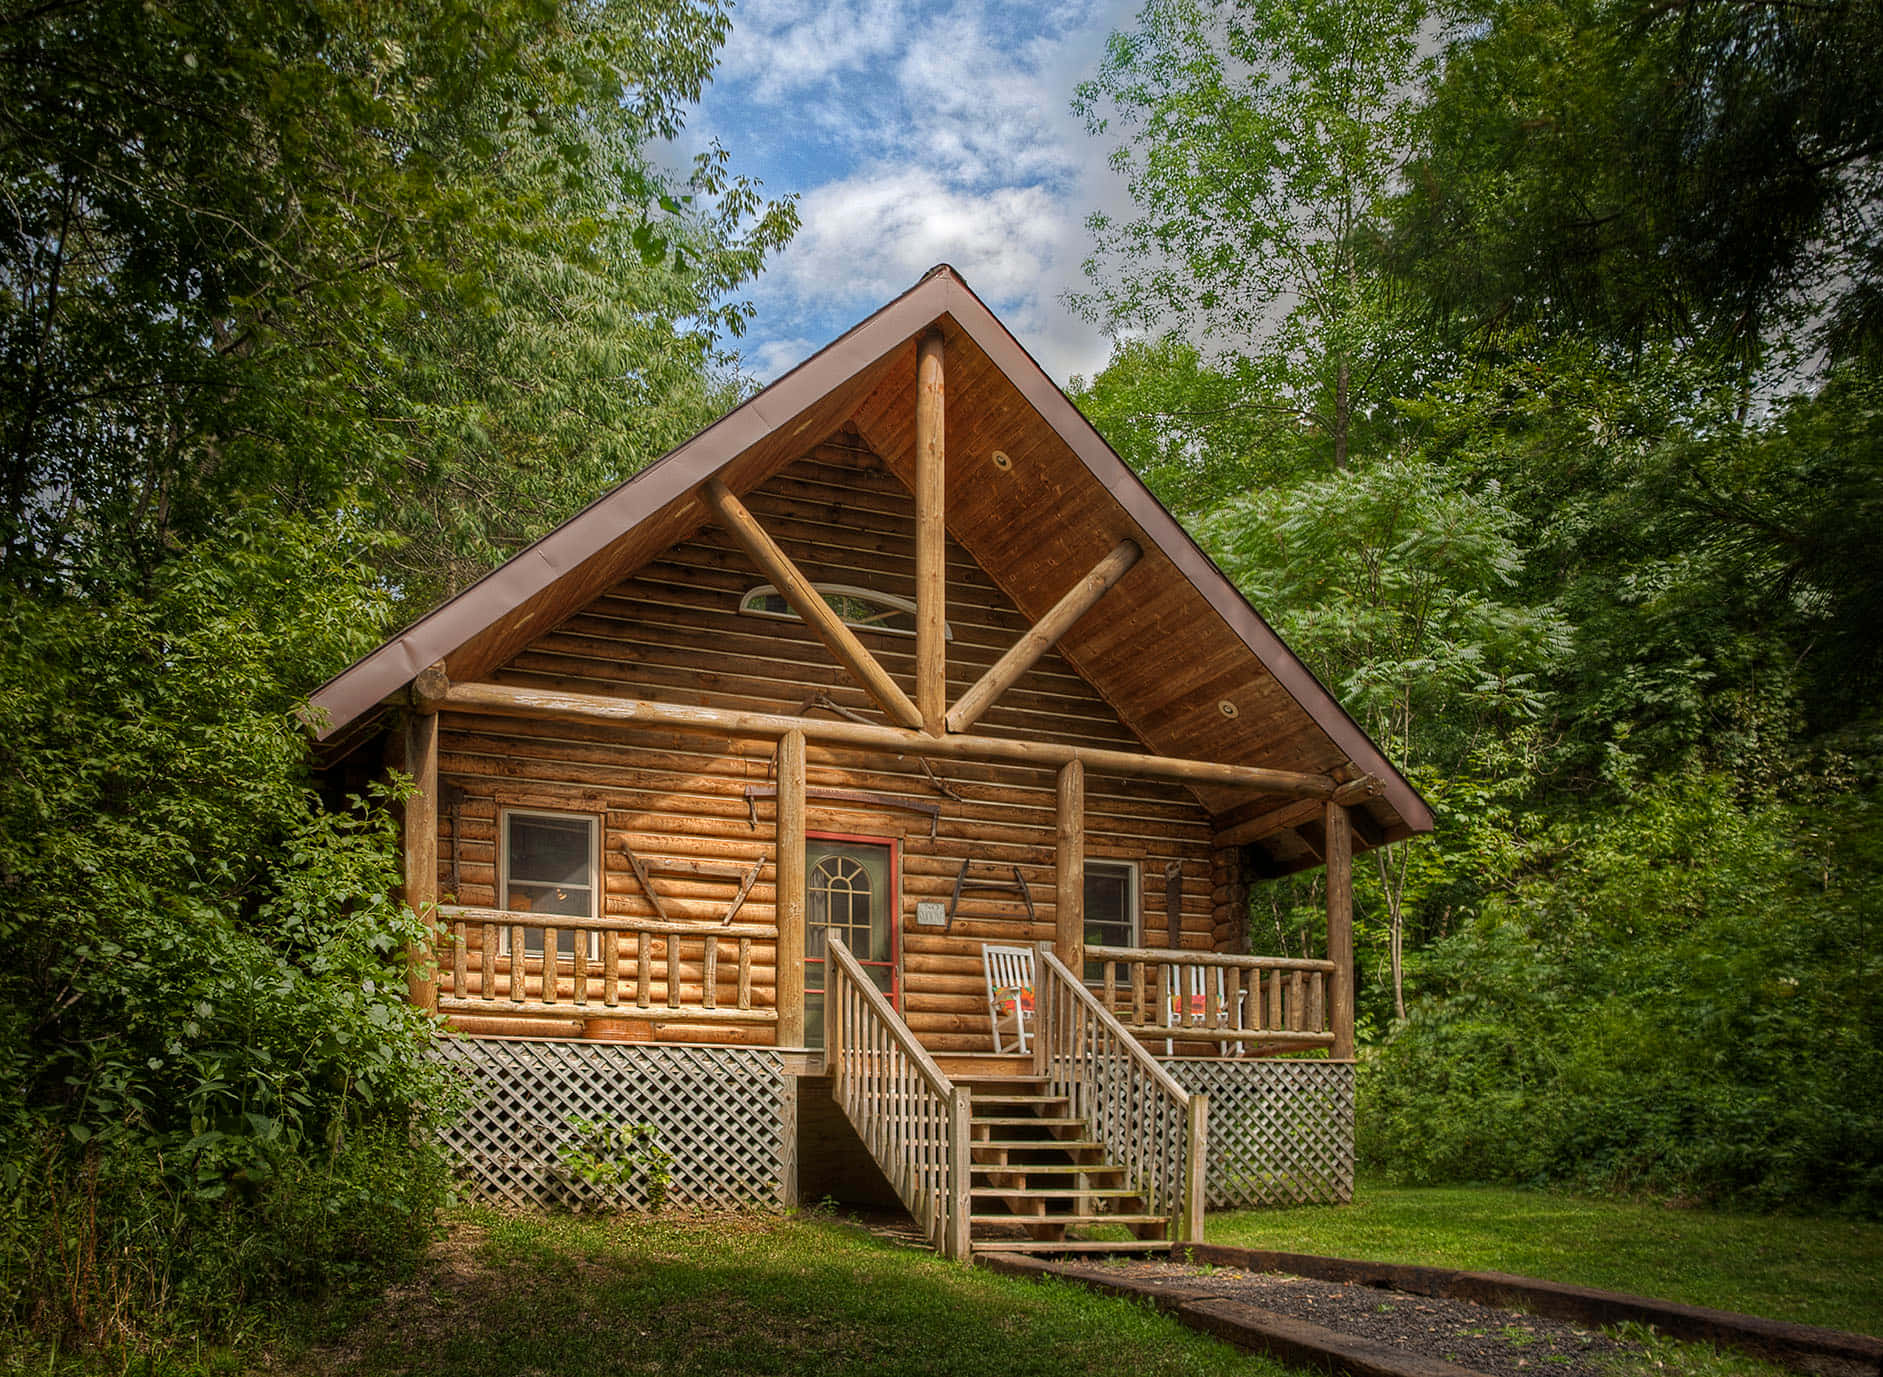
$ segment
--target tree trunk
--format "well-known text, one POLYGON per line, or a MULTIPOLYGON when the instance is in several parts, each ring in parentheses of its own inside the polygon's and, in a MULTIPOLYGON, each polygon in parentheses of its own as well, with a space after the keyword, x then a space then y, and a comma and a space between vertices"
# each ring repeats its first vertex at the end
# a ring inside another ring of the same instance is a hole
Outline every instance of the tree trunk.
POLYGON ((1343 472, 1347 469, 1350 441, 1351 403, 1350 395, 1351 367, 1348 358, 1343 354, 1337 366, 1336 383, 1334 448, 1334 464, 1337 471, 1343 472))
POLYGON ((1374 852, 1379 872, 1382 891, 1386 900, 1389 916, 1389 946, 1390 972, 1394 1003, 1395 1019, 1402 1020, 1406 1017, 1403 984, 1403 950, 1404 924, 1401 885, 1395 882, 1385 859, 1386 848, 1380 848, 1374 852))

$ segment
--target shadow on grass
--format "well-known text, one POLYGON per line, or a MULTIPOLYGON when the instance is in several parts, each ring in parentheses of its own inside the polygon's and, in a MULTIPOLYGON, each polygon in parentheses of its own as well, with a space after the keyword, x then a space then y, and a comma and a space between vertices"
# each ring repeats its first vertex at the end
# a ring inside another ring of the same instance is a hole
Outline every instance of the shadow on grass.
POLYGON ((1200 1377, 1232 1373, 1277 1377, 1289 1370, 1245 1355, 1142 1307, 1064 1286, 998 1277, 874 1238, 863 1229, 826 1216, 783 1219, 745 1216, 605 1219, 466 1215, 455 1218, 447 1241, 419 1281, 390 1294, 381 1309, 337 1345, 303 1354, 290 1370, 367 1377, 395 1373, 475 1377, 644 1373, 913 1374, 1116 1374, 1120 1377, 1200 1377))

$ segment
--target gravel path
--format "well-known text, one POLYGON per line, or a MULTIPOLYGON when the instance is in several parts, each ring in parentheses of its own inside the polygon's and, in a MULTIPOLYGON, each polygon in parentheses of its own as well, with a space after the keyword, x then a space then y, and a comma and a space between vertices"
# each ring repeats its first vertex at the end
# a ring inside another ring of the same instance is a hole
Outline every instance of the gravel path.
POLYGON ((1610 1360, 1639 1354, 1638 1346, 1566 1323, 1463 1301, 1425 1297, 1367 1286, 1326 1282, 1284 1275, 1156 1261, 1105 1263, 1105 1272, 1151 1282, 1203 1283, 1217 1294, 1347 1334, 1395 1346, 1496 1377, 1608 1377, 1610 1360))

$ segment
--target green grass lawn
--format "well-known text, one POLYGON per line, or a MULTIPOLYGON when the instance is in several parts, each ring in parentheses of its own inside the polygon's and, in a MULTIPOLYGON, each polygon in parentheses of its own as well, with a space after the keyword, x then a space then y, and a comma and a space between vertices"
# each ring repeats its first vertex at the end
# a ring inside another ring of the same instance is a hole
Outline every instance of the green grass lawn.
MULTIPOLYGON (((1239 1352, 1137 1304, 1094 1296, 1072 1286, 1000 1277, 883 1240, 857 1225, 818 1211, 802 1216, 508 1216, 466 1209, 447 1216, 447 1235, 420 1276, 370 1304, 327 1316, 327 1341, 257 1338, 234 1349, 177 1343, 155 1354, 73 1355, 0 1351, 0 1374, 159 1374, 163 1377, 214 1377, 265 1370, 279 1377, 586 1377, 590 1374, 951 1374, 1302 1377, 1286 1368, 1239 1352)), ((1883 1332, 1883 1226, 1834 1221, 1738 1216, 1492 1188, 1393 1189, 1363 1182, 1355 1206, 1213 1215, 1207 1232, 1213 1242, 1455 1267, 1503 1270, 1870 1332, 1883 1332)), ((1774 1369, 1700 1346, 1652 1340, 1649 1354, 1615 1364, 1613 1377, 1783 1377, 1774 1369)))
POLYGON ((1353 1205, 1226 1213, 1210 1216, 1205 1235, 1212 1243, 1476 1270, 1497 1270, 1883 1336, 1883 1225, 1845 1220, 1742 1215, 1493 1187, 1395 1188, 1361 1180, 1353 1205))
POLYGON ((275 1370, 295 1374, 521 1377, 525 1374, 815 1374, 1115 1374, 1119 1377, 1229 1377, 1298 1377, 1133 1304, 1089 1294, 1070 1286, 999 1277, 879 1240, 858 1227, 826 1217, 510 1217, 467 1213, 456 1216, 441 1254, 419 1283, 396 1292, 332 1346, 281 1355, 275 1370))

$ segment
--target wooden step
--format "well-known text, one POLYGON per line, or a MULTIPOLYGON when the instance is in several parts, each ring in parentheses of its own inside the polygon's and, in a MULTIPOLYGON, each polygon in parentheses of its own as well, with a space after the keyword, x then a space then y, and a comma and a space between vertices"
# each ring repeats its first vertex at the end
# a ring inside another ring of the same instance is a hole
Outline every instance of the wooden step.
POLYGON ((1116 1165, 1102 1164, 1040 1163, 1001 1164, 970 1162, 970 1172, 980 1175, 1080 1174, 1093 1175, 1123 1175, 1124 1168, 1116 1165))
POLYGON ((971 1095, 971 1103, 1004 1104, 1027 1104, 1040 1105, 1069 1103, 1069 1097, 1040 1094, 994 1094, 984 1093, 977 1097, 971 1095))
POLYGON ((953 1084, 969 1086, 992 1084, 1007 1085, 1025 1083, 1043 1087, 1047 1080, 1045 1076, 1022 1072, 970 1072, 949 1077, 953 1084))
POLYGON ((1030 1215, 1016 1214, 974 1213, 969 1216, 971 1224, 1027 1226, 1037 1224, 1051 1224, 1072 1227, 1094 1227, 1102 1225, 1169 1225, 1169 1216, 1154 1214, 1115 1214, 1093 1215, 1059 1214, 1030 1215))
POLYGON ((1085 1127, 1087 1120, 1078 1117, 1020 1116, 989 1116, 973 1115, 970 1124, 994 1127, 1085 1127))
POLYGON ((1135 1198, 1141 1193, 1132 1187, 1006 1187, 981 1185, 971 1187, 970 1196, 1040 1199, 1045 1200, 1112 1199, 1135 1198))
POLYGON ((990 1239, 971 1241, 971 1250, 977 1252, 1032 1253, 1125 1253, 1148 1254, 1170 1251, 1174 1246, 1169 1240, 1143 1240, 1137 1239, 1110 1241, 1076 1240, 990 1239))
POLYGON ((1004 1150, 1031 1150, 1091 1151, 1103 1149, 1104 1144, 1088 1139, 1062 1139, 1045 1137, 1037 1138, 1011 1139, 1007 1138, 971 1139, 969 1145, 971 1149, 1004 1150))

